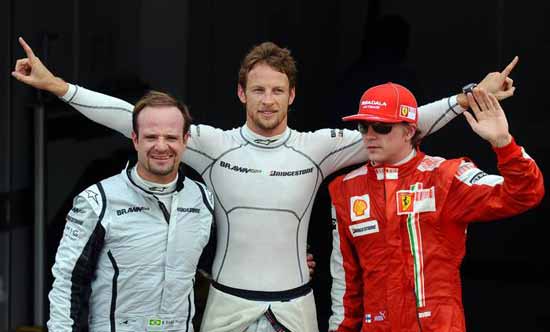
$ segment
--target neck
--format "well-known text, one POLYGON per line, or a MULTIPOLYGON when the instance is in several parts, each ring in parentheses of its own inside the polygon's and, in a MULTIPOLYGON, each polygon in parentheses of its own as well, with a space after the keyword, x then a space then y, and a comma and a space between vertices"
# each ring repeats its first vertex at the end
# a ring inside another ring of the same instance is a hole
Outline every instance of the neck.
POLYGON ((171 182, 165 184, 146 180, 139 175, 137 166, 131 170, 131 176, 135 182, 136 185, 149 192, 160 195, 173 193, 176 189, 178 176, 171 182))
POLYGON ((397 166, 404 164, 416 156, 416 151, 415 149, 411 149, 406 156, 396 163, 392 165, 397 166))
POLYGON ((407 162, 416 156, 416 151, 415 149, 411 147, 411 148, 404 151, 394 158, 390 160, 378 161, 371 161, 371 165, 374 166, 388 165, 389 166, 398 166, 403 164, 407 162))

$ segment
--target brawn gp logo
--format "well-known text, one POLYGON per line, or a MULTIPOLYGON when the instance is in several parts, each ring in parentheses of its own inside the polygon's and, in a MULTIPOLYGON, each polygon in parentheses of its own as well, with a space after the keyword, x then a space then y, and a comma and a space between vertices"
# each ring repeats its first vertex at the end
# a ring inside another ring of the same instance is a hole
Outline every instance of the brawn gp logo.
POLYGON ((137 212, 141 212, 150 210, 150 208, 146 207, 132 206, 134 207, 129 207, 124 209, 120 209, 116 211, 117 216, 120 216, 129 213, 137 212))
POLYGON ((227 169, 243 173, 260 173, 263 171, 259 169, 254 169, 240 166, 236 165, 233 165, 230 163, 222 161, 220 161, 220 166, 227 169))

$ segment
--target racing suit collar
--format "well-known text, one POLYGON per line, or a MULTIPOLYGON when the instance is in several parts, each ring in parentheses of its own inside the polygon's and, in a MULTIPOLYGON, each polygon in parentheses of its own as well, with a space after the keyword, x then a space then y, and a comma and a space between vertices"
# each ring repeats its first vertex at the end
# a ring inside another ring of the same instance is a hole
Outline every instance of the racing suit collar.
POLYGON ((408 175, 415 171, 418 165, 425 157, 425 153, 415 149, 406 157, 401 161, 396 164, 381 164, 373 165, 371 162, 367 163, 367 173, 369 177, 378 180, 396 180, 400 178, 408 175))
POLYGON ((291 129, 287 127, 283 133, 279 135, 267 137, 254 133, 246 124, 240 128, 240 134, 244 140, 255 146, 263 148, 274 148, 283 145, 290 137, 291 133, 291 129))
POLYGON ((154 193, 156 195, 164 195, 173 193, 175 191, 178 178, 178 174, 173 181, 167 184, 161 184, 148 181, 142 178, 137 171, 137 166, 133 166, 131 170, 131 174, 130 174, 136 185, 147 191, 154 193))

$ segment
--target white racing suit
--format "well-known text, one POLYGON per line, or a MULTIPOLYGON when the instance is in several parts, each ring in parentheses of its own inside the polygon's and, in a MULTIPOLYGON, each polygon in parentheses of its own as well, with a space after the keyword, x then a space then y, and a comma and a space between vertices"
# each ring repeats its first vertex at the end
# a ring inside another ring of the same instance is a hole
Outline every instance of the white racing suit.
MULTIPOLYGON (((230 130, 223 130, 204 125, 192 125, 187 151, 183 154, 183 161, 199 172, 214 195, 217 236, 217 246, 212 272, 213 282, 202 324, 202 331, 241 331, 264 315, 272 316, 284 329, 296 332, 313 332, 318 330, 313 295, 308 286, 309 275, 306 260, 306 244, 309 219, 315 195, 324 178, 341 168, 367 160, 367 151, 363 147, 361 134, 356 131, 337 129, 323 129, 312 132, 300 132, 287 128, 282 134, 275 137, 263 137, 255 134, 246 126, 230 130)), ((90 119, 114 129, 130 138, 132 104, 70 84, 70 89, 63 99, 90 119)), ((426 134, 440 128, 463 110, 456 104, 456 97, 449 97, 420 108, 420 129, 426 134)))
POLYGON ((201 253, 209 238, 213 215, 212 198, 204 185, 189 179, 180 171, 174 193, 155 194, 140 186, 132 179, 129 168, 117 175, 104 180, 86 189, 75 198, 73 206, 67 217, 67 221, 52 270, 55 279, 49 296, 50 306, 49 332, 81 331, 79 318, 88 300, 89 307, 88 321, 91 332, 126 331, 193 331, 194 300, 193 289, 196 267, 201 253), (172 195, 170 211, 159 201, 159 195, 172 195))

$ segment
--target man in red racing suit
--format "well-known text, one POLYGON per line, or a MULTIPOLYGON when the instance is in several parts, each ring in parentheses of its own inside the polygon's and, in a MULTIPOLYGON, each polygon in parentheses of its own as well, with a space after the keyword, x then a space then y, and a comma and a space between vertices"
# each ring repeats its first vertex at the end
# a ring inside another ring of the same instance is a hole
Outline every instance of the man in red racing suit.
MULTIPOLYGON (((333 205, 333 219, 336 223, 333 252, 331 258, 333 314, 330 321, 330 329, 334 331, 423 331, 454 332, 465 331, 459 268, 465 253, 466 230, 469 222, 497 220, 521 213, 538 204, 544 195, 543 177, 536 164, 514 140, 508 132, 506 117, 495 98, 476 88, 473 93, 480 106, 471 106, 477 120, 471 114, 465 115, 474 131, 491 143, 497 156, 501 176, 485 174, 466 158, 447 160, 426 155, 415 148, 414 138, 416 102, 410 92, 402 86, 389 83, 367 90, 362 97, 359 114, 343 119, 358 121, 365 145, 373 161, 346 175, 336 178, 329 187, 333 205)), ((470 105, 476 104, 469 93, 470 105)))

